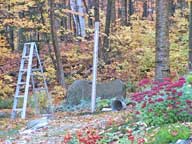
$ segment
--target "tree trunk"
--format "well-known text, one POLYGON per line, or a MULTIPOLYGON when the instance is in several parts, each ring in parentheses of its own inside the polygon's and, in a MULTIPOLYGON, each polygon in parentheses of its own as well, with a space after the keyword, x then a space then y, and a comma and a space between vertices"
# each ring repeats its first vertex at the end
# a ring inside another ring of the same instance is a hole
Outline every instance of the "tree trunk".
POLYGON ((115 23, 116 19, 116 4, 115 6, 116 2, 114 1, 112 5, 112 7, 111 14, 112 12, 111 17, 111 22, 114 23, 115 23))
POLYGON ((134 12, 133 1, 131 0, 129 0, 129 16, 131 16, 134 12))
MULTIPOLYGON (((66 31, 68 28, 68 24, 67 26, 68 22, 68 18, 67 15, 64 15, 61 19, 61 27, 62 25, 65 29, 66 31)), ((63 0, 63 4, 64 4, 66 8, 67 6, 67 1, 65 0, 63 0)))
POLYGON ((148 15, 148 5, 146 0, 145 0, 143 4, 143 12, 142 17, 144 18, 145 16, 145 19, 148 15))
MULTIPOLYGON (((73 14, 72 14, 74 22, 73 24, 75 29, 75 33, 78 37, 81 33, 80 30, 80 28, 78 20, 78 16, 77 16, 73 14)), ((70 0, 70 6, 71 10, 77 12, 77 8, 76 1, 74 0, 70 0)))
POLYGON ((127 27, 128 25, 128 1, 127 0, 123 0, 125 1, 125 21, 124 23, 127 27))
POLYGON ((188 61, 189 65, 188 63, 189 67, 189 71, 192 71, 192 2, 190 2, 190 6, 189 21, 189 59, 188 61))
MULTIPOLYGON (((85 27, 86 27, 85 24, 85 20, 84 16, 80 16, 80 14, 78 17, 80 29, 80 36, 85 37, 86 36, 85 27)), ((77 0, 77 5, 79 14, 80 13, 84 13, 83 3, 82 0, 77 0)))
POLYGON ((113 3, 116 1, 114 0, 108 0, 107 3, 107 13, 106 18, 105 29, 105 33, 103 47, 103 51, 104 57, 103 59, 106 64, 108 61, 108 52, 110 51, 109 46, 109 39, 110 29, 111 21, 112 9, 113 3))
POLYGON ((156 8, 157 12, 156 21, 156 56, 155 65, 156 63, 155 70, 155 79, 159 81, 162 81, 164 77, 169 77, 170 73, 169 55, 169 1, 165 0, 156 0, 156 8))
POLYGON ((118 19, 121 18, 122 18, 122 11, 121 13, 122 9, 121 2, 123 0, 117 0, 118 6, 118 19))
POLYGON ((65 88, 64 75, 63 67, 62 65, 60 53, 60 49, 58 43, 58 41, 56 33, 57 33, 55 25, 55 21, 54 10, 53 6, 54 0, 50 0, 50 18, 51 32, 52 42, 56 58, 57 70, 57 79, 60 85, 65 88))
POLYGON ((169 16, 174 16, 176 6, 175 5, 174 0, 169 0, 169 16))
POLYGON ((11 26, 10 28, 9 35, 10 36, 9 41, 10 46, 13 52, 15 50, 14 43, 14 30, 11 26))
MULTIPOLYGON (((77 16, 73 14, 74 23, 75 23, 76 34, 79 36, 84 37, 86 36, 85 27, 85 20, 84 16, 78 15, 77 16)), ((84 13, 83 1, 81 0, 70 0, 70 2, 71 10, 82 14, 84 13)))
POLYGON ((19 28, 18 33, 18 50, 23 50, 22 47, 23 49, 23 45, 26 40, 24 33, 24 28, 19 28))
MULTIPOLYGON (((100 10, 99 4, 99 0, 95 0, 94 5, 94 12, 95 22, 99 22, 100 21, 100 17, 99 12, 100 11, 99 8, 100 10)), ((101 43, 99 43, 98 46, 99 47, 98 52, 98 57, 102 59, 104 58, 104 53, 103 55, 104 50, 103 52, 103 47, 101 47, 101 43)), ((101 37, 99 35, 99 41, 101 41, 101 37)))
POLYGON ((50 57, 55 70, 57 70, 57 65, 56 61, 54 57, 54 55, 52 55, 52 51, 51 47, 50 42, 48 39, 47 42, 49 54, 50 57))
POLYGON ((127 25, 128 21, 128 5, 127 0, 122 0, 122 11, 121 15, 122 13, 121 18, 121 24, 123 25, 127 25))
POLYGON ((89 10, 92 9, 93 3, 93 1, 92 0, 88 0, 88 12, 87 12, 89 16, 88 21, 88 25, 89 27, 93 26, 93 22, 92 17, 90 14, 89 10))
POLYGON ((99 0, 95 0, 95 4, 94 11, 95 22, 99 22, 100 21, 99 18, 99 0))
POLYGON ((180 0, 178 1, 180 5, 180 14, 182 18, 184 15, 185 2, 184 0, 180 0))

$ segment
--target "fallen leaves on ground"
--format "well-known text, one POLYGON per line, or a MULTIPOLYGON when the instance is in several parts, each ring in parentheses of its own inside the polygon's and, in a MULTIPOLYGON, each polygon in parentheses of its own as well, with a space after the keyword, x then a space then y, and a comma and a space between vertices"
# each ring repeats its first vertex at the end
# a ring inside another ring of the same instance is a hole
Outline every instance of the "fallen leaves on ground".
POLYGON ((8 142, 17 143, 15 144, 24 143, 56 143, 58 144, 63 142, 65 134, 68 133, 74 134, 78 131, 82 131, 83 129, 90 128, 96 129, 101 133, 106 132, 109 127, 121 125, 127 121, 130 114, 130 111, 126 110, 127 111, 113 112, 105 112, 97 114, 81 114, 77 112, 71 113, 73 112, 61 112, 55 113, 52 119, 50 119, 49 124, 46 126, 42 128, 35 130, 27 130, 25 126, 26 123, 27 122, 19 119, 15 121, 11 121, 7 119, 3 119, 4 124, 3 128, 8 129, 13 128, 17 125, 22 125, 22 128, 20 128, 19 133, 13 136, 4 138, 5 141, 5 138, 8 142))

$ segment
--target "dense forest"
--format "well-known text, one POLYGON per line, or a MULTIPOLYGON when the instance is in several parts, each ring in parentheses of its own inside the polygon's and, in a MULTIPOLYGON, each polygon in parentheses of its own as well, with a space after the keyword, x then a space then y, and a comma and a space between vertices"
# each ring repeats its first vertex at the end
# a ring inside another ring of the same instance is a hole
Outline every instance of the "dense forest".
POLYGON ((192 109, 192 72, 192 0, 68 0, 0 0, 0 143, 40 143, 83 144, 183 144, 192 142, 192 109))

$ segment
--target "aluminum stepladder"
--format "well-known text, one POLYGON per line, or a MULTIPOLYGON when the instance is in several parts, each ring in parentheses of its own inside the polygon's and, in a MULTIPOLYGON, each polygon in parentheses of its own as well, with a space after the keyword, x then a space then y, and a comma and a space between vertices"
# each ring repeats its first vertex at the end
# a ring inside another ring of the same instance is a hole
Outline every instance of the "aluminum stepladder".
POLYGON ((21 118, 25 119, 26 115, 27 103, 30 87, 31 86, 30 83, 32 84, 32 88, 35 104, 36 113, 38 110, 38 104, 36 92, 44 90, 46 94, 48 99, 48 104, 50 108, 51 106, 51 95, 49 94, 47 85, 44 74, 43 73, 43 69, 42 64, 40 60, 40 56, 39 56, 37 47, 35 42, 31 42, 29 43, 25 43, 24 45, 20 67, 18 77, 15 94, 14 97, 13 107, 12 111, 11 116, 12 119, 16 118, 17 113, 21 113, 21 118), (34 76, 35 76, 37 72, 40 72, 41 76, 43 79, 43 87, 37 88, 35 82, 34 76), (33 59, 36 58, 37 60, 38 66, 39 64, 38 68, 33 68, 32 63, 33 65, 33 59), (22 104, 23 105, 19 107, 18 102, 20 101, 22 104), (22 88, 24 88, 24 89, 22 92, 22 88))

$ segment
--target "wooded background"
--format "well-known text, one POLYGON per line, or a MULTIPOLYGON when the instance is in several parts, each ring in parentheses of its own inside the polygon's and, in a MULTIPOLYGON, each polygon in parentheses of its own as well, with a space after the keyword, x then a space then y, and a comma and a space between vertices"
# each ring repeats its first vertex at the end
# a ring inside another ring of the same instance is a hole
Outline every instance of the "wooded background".
MULTIPOLYGON (((177 18, 182 17, 189 21, 189 10, 191 2, 183 0, 161 0, 157 1, 153 0, 108 0, 104 1, 94 0, 19 0, 11 0, 3 1, 1 0, 0 5, 0 22, 1 48, 9 48, 13 51, 22 50, 23 43, 32 41, 38 43, 41 53, 42 46, 47 45, 54 67, 57 71, 57 79, 64 88, 64 74, 62 60, 60 52, 60 45, 66 43, 74 42, 74 38, 79 41, 85 40, 89 40, 93 38, 94 24, 95 21, 100 21, 101 29, 100 35, 99 58, 106 64, 111 64, 111 58, 110 54, 113 50, 111 49, 112 44, 111 34, 118 31, 118 27, 128 27, 131 29, 135 26, 135 21, 148 21, 152 23, 156 23, 156 46, 155 75, 157 80, 170 75, 169 48, 169 35, 170 27, 174 22, 175 14, 178 9, 179 13, 179 17, 177 13, 177 18), (54 52, 52 54, 52 47, 54 52)), ((191 61, 192 57, 189 53, 189 61, 191 61)), ((3 67, 0 73, 4 73, 3 67)), ((190 63, 188 68, 191 68, 190 63)), ((190 43, 190 48, 192 47, 190 43)))

